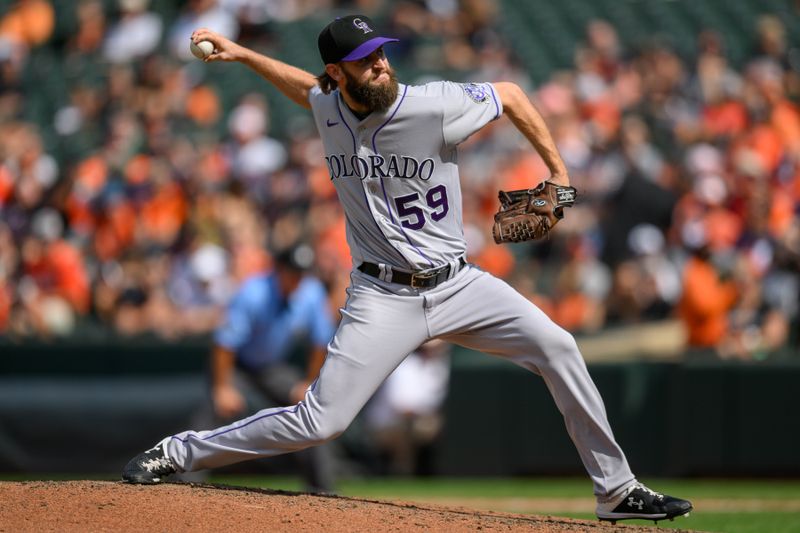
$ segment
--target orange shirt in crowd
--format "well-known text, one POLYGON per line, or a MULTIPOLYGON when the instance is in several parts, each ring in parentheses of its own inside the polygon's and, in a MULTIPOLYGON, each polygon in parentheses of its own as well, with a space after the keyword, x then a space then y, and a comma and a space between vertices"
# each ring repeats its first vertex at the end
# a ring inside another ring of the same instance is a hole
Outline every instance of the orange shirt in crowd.
MULTIPOLYGON (((504 171, 501 177, 500 188, 503 190, 510 190, 525 189, 533 187, 537 185, 549 175, 549 171, 540 156, 533 151, 529 150, 522 153, 517 156, 511 166, 504 171)), ((492 203, 491 208, 492 212, 497 209, 496 198, 496 194, 492 198, 492 203)))
POLYGON ((704 217, 704 225, 703 225, 708 243, 712 250, 722 250, 729 249, 734 246, 741 236, 745 228, 741 217, 725 207, 713 207, 708 210, 704 217))
POLYGON ((336 190, 330 177, 330 175, 325 165, 318 165, 310 170, 308 177, 310 190, 314 197, 320 199, 332 199, 336 197, 336 190))
POLYGON ((688 261, 684 271, 683 284, 683 294, 679 307, 679 312, 688 330, 688 342, 691 347, 713 347, 721 341, 727 330, 728 326, 727 314, 736 302, 737 294, 735 286, 730 282, 722 282, 713 266, 707 262, 693 257, 688 261))
POLYGON ((131 202, 126 200, 116 202, 112 207, 108 209, 98 225, 94 237, 94 249, 99 259, 106 261, 119 256, 134 242, 137 216, 131 202))
POLYGON ((56 291, 67 300, 78 313, 84 314, 88 311, 91 297, 89 276, 82 256, 79 250, 65 241, 61 240, 49 244, 47 251, 47 263, 49 268, 54 275, 55 287, 56 291))
POLYGON ((772 125, 766 124, 760 124, 750 128, 750 129, 741 139, 737 141, 731 152, 735 157, 743 149, 749 150, 756 154, 766 174, 773 174, 777 169, 784 154, 784 145, 782 137, 779 133, 772 125))
POLYGON ((742 102, 734 100, 729 100, 705 108, 702 113, 703 124, 706 132, 714 136, 733 136, 741 134, 746 130, 749 120, 747 109, 742 102))
POLYGON ((487 245, 477 254, 473 257, 467 258, 473 263, 481 268, 497 277, 505 278, 511 275, 515 266, 515 259, 508 247, 502 246, 487 245))
POLYGON ((783 141, 785 147, 791 150, 795 150, 800 149, 800 108, 792 102, 786 100, 782 100, 774 105, 770 117, 770 123, 783 141))
POLYGON ((29 46, 36 46, 46 41, 52 33, 55 25, 55 10, 46 0, 26 0, 16 3, 0 20, 0 35, 17 43, 23 43, 29 46))
POLYGON ((15 177, 4 164, 0 164, 0 207, 7 203, 8 203, 14 191, 15 177))
POLYGON ((552 318, 559 326, 570 331, 580 331, 590 322, 592 312, 594 305, 590 297, 577 291, 566 294, 555 300, 552 318))
POLYGON ((140 223, 146 235, 150 238, 163 243, 173 242, 188 214, 188 204, 179 185, 174 182, 168 182, 160 185, 151 198, 147 200, 141 208, 140 217, 140 223))
POLYGON ((201 85, 192 89, 189 93, 186 99, 185 114, 196 123, 202 126, 212 126, 218 121, 222 111, 222 105, 214 89, 206 85, 201 85))
POLYGON ((0 280, 0 332, 4 331, 7 326, 13 301, 11 291, 4 280, 0 280))

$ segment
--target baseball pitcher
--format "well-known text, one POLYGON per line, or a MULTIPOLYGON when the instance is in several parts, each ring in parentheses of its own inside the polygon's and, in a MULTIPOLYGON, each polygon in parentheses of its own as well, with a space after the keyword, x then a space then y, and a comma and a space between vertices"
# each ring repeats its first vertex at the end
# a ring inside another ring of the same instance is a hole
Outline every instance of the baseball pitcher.
POLYGON ((430 339, 440 339, 507 359, 541 376, 565 419, 567 429, 592 480, 600 519, 613 521, 630 518, 663 519, 689 514, 691 502, 654 492, 637 481, 611 431, 601 397, 593 383, 573 337, 503 281, 466 262, 457 153, 459 144, 491 121, 506 115, 542 157, 552 175, 543 183, 526 190, 500 192, 500 205, 492 231, 498 244, 545 237, 576 199, 575 189, 569 186, 568 173, 544 122, 523 91, 514 83, 457 83, 442 81, 415 86, 398 83, 383 46, 397 40, 381 36, 366 15, 339 17, 322 30, 317 40, 325 71, 318 76, 249 50, 206 28, 192 34, 192 42, 210 41, 215 49, 203 61, 237 61, 250 67, 298 105, 311 110, 325 148, 325 162, 345 212, 353 269, 341 323, 327 349, 327 357, 317 377, 298 404, 264 411, 212 431, 187 431, 167 437, 154 447, 133 458, 123 470, 124 481, 155 484, 168 474, 217 467, 249 459, 273 456, 317 445, 340 436, 382 382, 408 354, 430 339))

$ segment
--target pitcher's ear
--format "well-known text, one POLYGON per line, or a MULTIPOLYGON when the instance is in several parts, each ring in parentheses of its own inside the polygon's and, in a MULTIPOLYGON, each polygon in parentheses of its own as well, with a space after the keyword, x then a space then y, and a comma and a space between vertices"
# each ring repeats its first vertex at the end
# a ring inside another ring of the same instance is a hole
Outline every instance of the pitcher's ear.
POLYGON ((325 67, 325 72, 333 79, 339 84, 344 78, 344 74, 341 68, 338 64, 327 64, 325 67))

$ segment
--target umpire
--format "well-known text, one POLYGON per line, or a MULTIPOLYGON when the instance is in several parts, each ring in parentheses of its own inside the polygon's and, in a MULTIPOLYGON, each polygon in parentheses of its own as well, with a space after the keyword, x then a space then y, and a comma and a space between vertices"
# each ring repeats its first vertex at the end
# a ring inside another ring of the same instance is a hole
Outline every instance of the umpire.
MULTIPOLYGON (((336 330, 325 289, 321 281, 308 272, 315 258, 311 249, 306 244, 289 248, 274 255, 274 267, 271 272, 251 277, 243 283, 229 304, 224 320, 215 332, 211 361, 211 402, 213 406, 213 418, 206 412, 201 423, 210 427, 229 422, 248 410, 244 391, 249 390, 278 406, 295 404, 302 399, 308 385, 315 379, 324 360, 327 345, 336 330), (305 374, 290 361, 299 350, 305 352, 307 361, 305 374)), ((301 466, 307 490, 314 492, 331 492, 333 488, 332 457, 328 445, 299 451, 295 455, 301 466)))

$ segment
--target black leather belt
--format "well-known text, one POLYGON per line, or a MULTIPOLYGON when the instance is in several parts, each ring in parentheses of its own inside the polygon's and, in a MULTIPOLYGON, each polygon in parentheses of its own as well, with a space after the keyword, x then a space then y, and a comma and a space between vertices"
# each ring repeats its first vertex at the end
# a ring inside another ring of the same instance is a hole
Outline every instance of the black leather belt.
MULTIPOLYGON (((432 288, 451 277, 451 264, 439 268, 415 273, 401 271, 385 267, 391 271, 391 277, 388 281, 417 288, 432 288)), ((381 269, 378 265, 368 262, 364 262, 358 266, 358 270, 375 278, 381 279, 381 269)), ((461 256, 458 266, 453 273, 458 272, 466 263, 465 259, 461 256)))

